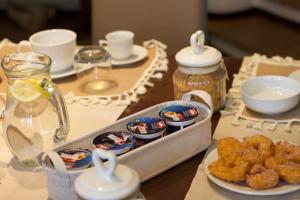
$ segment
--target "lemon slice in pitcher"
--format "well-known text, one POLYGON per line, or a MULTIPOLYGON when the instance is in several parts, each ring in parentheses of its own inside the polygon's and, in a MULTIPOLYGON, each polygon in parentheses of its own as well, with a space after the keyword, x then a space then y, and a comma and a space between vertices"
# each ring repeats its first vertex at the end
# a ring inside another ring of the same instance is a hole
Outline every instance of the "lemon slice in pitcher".
POLYGON ((37 99, 42 95, 47 98, 49 98, 49 93, 40 86, 40 84, 41 78, 32 78, 34 79, 21 80, 17 80, 12 83, 13 84, 9 86, 9 90, 13 97, 17 100, 21 102, 29 102, 33 101, 37 99))

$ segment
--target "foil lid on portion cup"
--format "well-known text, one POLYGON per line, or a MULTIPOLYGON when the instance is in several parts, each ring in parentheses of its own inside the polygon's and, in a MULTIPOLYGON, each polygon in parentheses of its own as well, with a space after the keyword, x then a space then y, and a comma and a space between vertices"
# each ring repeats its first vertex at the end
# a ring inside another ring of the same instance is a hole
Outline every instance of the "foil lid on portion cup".
POLYGON ((123 131, 120 131, 116 132, 109 132, 103 133, 97 136, 93 139, 93 142, 94 146, 101 149, 110 151, 118 155, 126 152, 133 148, 136 142, 135 138, 129 133, 123 131))
POLYGON ((127 128, 135 137, 143 139, 150 139, 155 138, 161 136, 164 132, 167 126, 164 120, 160 118, 145 117, 141 117, 131 121, 127 124, 127 128))
POLYGON ((162 109, 159 114, 161 118, 165 120, 168 125, 175 126, 183 126, 191 124, 195 122, 196 118, 199 114, 199 110, 194 107, 185 105, 171 105, 162 109))
POLYGON ((65 164, 66 168, 69 170, 78 170, 87 168, 91 165, 92 161, 91 153, 92 152, 87 149, 78 148, 74 149, 65 149, 57 152, 65 164))

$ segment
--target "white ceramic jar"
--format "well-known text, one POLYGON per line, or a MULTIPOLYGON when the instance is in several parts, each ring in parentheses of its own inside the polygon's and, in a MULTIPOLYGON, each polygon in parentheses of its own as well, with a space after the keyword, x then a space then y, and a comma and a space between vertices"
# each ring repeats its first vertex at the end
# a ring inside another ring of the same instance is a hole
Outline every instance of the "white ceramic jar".
POLYGON ((75 182, 75 189, 77 194, 82 198, 88 200, 115 200, 124 199, 129 200, 140 199, 140 200, 144 199, 143 195, 139 192, 140 180, 138 173, 134 170, 126 166, 117 163, 116 155, 111 152, 99 149, 93 150, 92 156, 94 167, 87 170, 78 177, 75 182), (106 159, 109 161, 104 164, 101 159, 106 159))

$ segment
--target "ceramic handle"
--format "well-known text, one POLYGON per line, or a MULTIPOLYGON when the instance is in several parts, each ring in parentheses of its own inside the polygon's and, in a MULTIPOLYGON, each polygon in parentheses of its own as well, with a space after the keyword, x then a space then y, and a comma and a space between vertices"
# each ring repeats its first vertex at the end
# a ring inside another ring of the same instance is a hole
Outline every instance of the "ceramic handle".
POLYGON ((44 163, 44 159, 45 161, 46 156, 48 156, 52 163, 55 170, 59 171, 60 173, 64 174, 68 173, 65 165, 63 161, 60 156, 59 156, 57 152, 53 151, 47 151, 42 154, 40 159, 39 160, 42 167, 43 165, 43 168, 47 168, 46 167, 44 163))
POLYGON ((182 96, 182 100, 185 101, 191 101, 192 94, 193 95, 195 95, 201 98, 211 109, 212 111, 213 109, 213 105, 211 96, 206 91, 200 90, 193 90, 193 91, 186 93, 182 96))
POLYGON ((99 46, 104 47, 108 46, 108 42, 105 40, 99 40, 99 46))
POLYGON ((31 48, 31 46, 30 42, 26 40, 24 40, 20 41, 17 45, 17 52, 21 52, 21 48, 24 47, 31 48))
POLYGON ((204 43, 205 39, 204 32, 200 30, 198 30, 198 31, 191 35, 190 39, 190 43, 194 53, 197 54, 202 52, 203 51, 204 43))
POLYGON ((114 176, 114 172, 116 168, 117 164, 117 161, 116 156, 114 153, 107 151, 99 149, 95 149, 92 153, 92 157, 94 166, 95 166, 97 173, 101 176, 109 180, 111 180, 114 176), (108 159, 108 163, 109 163, 108 167, 105 167, 101 159, 108 159))

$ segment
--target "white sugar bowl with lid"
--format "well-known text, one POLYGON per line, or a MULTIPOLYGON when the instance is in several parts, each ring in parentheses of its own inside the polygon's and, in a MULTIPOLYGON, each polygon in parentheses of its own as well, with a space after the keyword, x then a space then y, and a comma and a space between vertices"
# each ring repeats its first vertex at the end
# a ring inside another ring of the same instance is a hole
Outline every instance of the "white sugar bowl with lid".
POLYGON ((95 149, 92 153, 92 160, 93 158, 94 167, 88 169, 77 178, 75 182, 75 189, 77 194, 82 198, 88 200, 116 200, 123 199, 130 200, 139 199, 141 200, 145 199, 141 193, 139 192, 140 180, 138 173, 134 170, 126 166, 117 163, 116 155, 111 152, 99 149, 95 149), (107 159, 109 162, 103 163, 101 159, 107 159))
MULTIPOLYGON (((214 48, 210 46, 204 45, 205 36, 203 31, 200 30, 191 35, 190 40, 190 46, 184 48, 177 53, 175 57, 178 66, 177 70, 173 73, 173 82, 175 99, 181 99, 183 94, 193 90, 203 90, 207 92, 212 96, 214 111, 217 111, 223 108, 225 104, 226 86, 226 76, 227 78, 226 68, 223 62, 222 56, 221 52, 214 48)), ((199 99, 193 99, 197 101, 199 99)))

